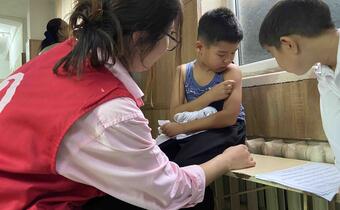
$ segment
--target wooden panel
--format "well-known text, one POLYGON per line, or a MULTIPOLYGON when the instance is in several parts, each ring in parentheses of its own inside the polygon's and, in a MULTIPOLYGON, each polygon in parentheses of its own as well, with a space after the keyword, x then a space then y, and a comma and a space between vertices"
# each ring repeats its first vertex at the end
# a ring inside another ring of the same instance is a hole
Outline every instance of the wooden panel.
POLYGON ((175 75, 176 68, 175 61, 175 53, 171 52, 172 53, 168 52, 159 62, 157 62, 153 70, 155 71, 154 76, 154 78, 152 88, 152 101, 154 105, 162 109, 166 108, 168 109, 170 105, 172 87, 173 85, 173 79, 175 75))
POLYGON ((312 196, 313 210, 329 210, 329 205, 327 200, 321 198, 316 196, 312 196))
POLYGON ((286 191, 286 195, 287 203, 288 210, 302 210, 302 197, 300 193, 290 191, 286 191))
MULTIPOLYGON (((229 177, 230 189, 230 194, 236 194, 241 191, 239 191, 239 183, 238 179, 231 177, 229 177)), ((240 210, 240 199, 239 195, 232 195, 230 198, 230 203, 231 209, 236 210, 240 210)))
POLYGON ((269 138, 305 139, 326 140, 326 138, 322 127, 319 106, 319 96, 317 88, 317 81, 313 79, 288 83, 261 86, 255 87, 243 88, 243 103, 246 109, 247 131, 247 136, 259 136, 269 138))
POLYGON ((278 193, 277 189, 275 188, 270 188, 265 190, 266 199, 266 203, 267 209, 274 210, 279 210, 278 193))
POLYGON ((39 54, 40 50, 41 40, 30 39, 29 42, 29 49, 30 54, 29 57, 30 55, 30 60, 37 56, 39 54))
POLYGON ((215 209, 223 209, 225 208, 224 193, 225 195, 224 188, 224 179, 223 177, 219 177, 219 178, 215 180, 212 184, 214 189, 215 205, 215 209))
MULTIPOLYGON (((248 210, 258 210, 258 199, 257 192, 250 192, 248 193, 247 194, 247 200, 248 210)), ((252 190, 256 189, 256 183, 251 182, 247 181, 246 180, 246 184, 247 190, 252 190)))
MULTIPOLYGON (((258 202, 258 206, 259 210, 266 210, 266 201, 265 192, 266 191, 262 190, 257 192, 258 202)), ((256 184, 257 187, 260 188, 266 186, 261 184, 256 184)))
POLYGON ((175 54, 169 52, 162 57, 150 70, 142 73, 133 73, 133 77, 137 83, 144 93, 144 98, 143 98, 145 105, 144 109, 169 109, 170 103, 171 89, 175 72, 176 65, 175 64, 175 54))
POLYGON ((195 49, 195 45, 197 38, 198 16, 198 11, 197 0, 190 0, 192 1, 187 1, 185 5, 184 6, 184 16, 183 29, 182 42, 181 61, 182 63, 186 63, 196 58, 195 54, 196 55, 195 49))

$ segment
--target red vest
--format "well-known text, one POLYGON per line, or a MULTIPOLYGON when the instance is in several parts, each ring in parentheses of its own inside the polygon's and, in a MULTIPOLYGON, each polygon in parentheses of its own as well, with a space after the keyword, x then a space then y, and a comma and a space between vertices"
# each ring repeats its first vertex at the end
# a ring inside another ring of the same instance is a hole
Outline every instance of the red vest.
POLYGON ((90 67, 86 67, 86 71, 80 79, 68 76, 58 76, 52 73, 52 69, 55 63, 72 50, 73 40, 68 40, 33 60, 19 69, 10 77, 0 84, 0 210, 19 210, 24 209, 35 210, 39 209, 56 210, 77 209, 89 199, 102 194, 99 190, 86 185, 74 182, 56 173, 56 156, 58 148, 66 132, 78 119, 99 105, 109 100, 119 97, 128 97, 133 98, 121 82, 113 76, 113 74, 103 67, 100 71, 95 71, 90 67))

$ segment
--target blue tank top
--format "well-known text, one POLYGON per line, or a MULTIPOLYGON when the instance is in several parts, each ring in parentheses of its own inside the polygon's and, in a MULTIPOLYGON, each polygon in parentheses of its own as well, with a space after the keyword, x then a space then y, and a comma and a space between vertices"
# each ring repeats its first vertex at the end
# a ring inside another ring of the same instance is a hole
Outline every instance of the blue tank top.
MULTIPOLYGON (((224 73, 216 73, 213 79, 207 85, 203 86, 201 86, 195 81, 193 73, 193 69, 195 61, 186 64, 186 74, 184 87, 185 89, 185 95, 187 102, 194 100, 202 95, 216 85, 224 81, 223 74, 224 73)), ((212 106, 218 110, 220 112, 223 108, 224 100, 220 100, 220 101, 213 102, 213 103, 209 105, 212 106)), ((240 112, 237 118, 244 121, 245 119, 245 113, 244 108, 241 103, 240 112)))

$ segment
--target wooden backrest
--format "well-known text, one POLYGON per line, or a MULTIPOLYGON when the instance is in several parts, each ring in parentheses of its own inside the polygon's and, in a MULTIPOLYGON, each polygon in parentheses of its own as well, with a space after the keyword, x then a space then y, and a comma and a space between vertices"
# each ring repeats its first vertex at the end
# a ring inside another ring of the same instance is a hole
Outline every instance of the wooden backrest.
POLYGON ((314 79, 310 79, 301 81, 251 87, 243 88, 243 105, 245 105, 247 125, 247 135, 251 137, 280 138, 287 139, 316 140, 326 140, 326 137, 323 131, 321 120, 319 104, 319 94, 317 88, 317 81, 314 79))

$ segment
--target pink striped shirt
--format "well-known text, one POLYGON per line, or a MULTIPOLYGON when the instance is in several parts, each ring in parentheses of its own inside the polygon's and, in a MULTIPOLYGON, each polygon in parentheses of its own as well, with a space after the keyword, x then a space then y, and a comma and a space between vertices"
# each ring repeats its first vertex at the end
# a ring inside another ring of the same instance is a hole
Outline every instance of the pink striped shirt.
POLYGON ((99 106, 94 110, 77 121, 68 132, 60 146, 57 157, 57 172, 61 175, 77 182, 93 186, 102 191, 114 197, 137 206, 149 209, 176 209, 193 206, 203 200, 205 185, 205 175, 203 170, 200 166, 194 165, 180 168, 177 164, 169 161, 167 157, 160 149, 151 135, 148 121, 138 107, 143 104, 141 98, 143 94, 121 63, 117 63, 112 67, 108 67, 118 79, 122 81, 126 87, 135 98, 139 99, 138 106, 131 98, 120 98, 112 100, 99 106))

